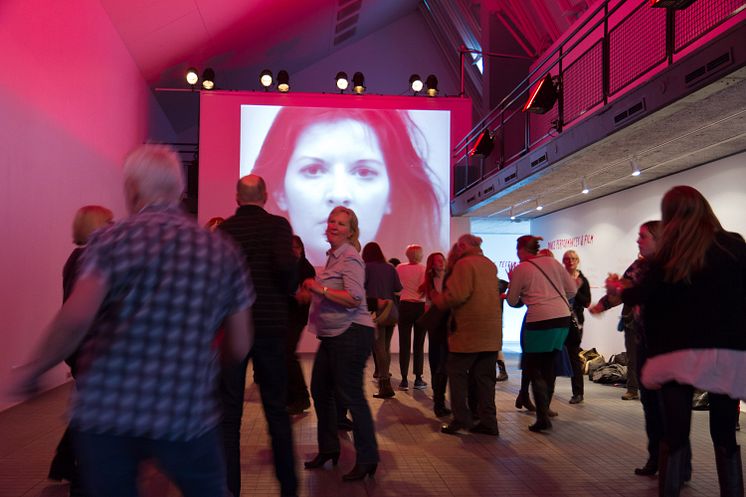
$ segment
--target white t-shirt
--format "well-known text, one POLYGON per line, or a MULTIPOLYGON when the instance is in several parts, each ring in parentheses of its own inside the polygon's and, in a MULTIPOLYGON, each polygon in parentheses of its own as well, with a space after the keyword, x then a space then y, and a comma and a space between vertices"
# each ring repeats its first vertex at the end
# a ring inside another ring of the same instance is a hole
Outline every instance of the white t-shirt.
POLYGON ((424 282, 426 266, 420 264, 403 263, 398 265, 396 269, 403 287, 400 296, 400 301, 421 302, 425 302, 425 298, 424 294, 420 293, 419 289, 424 282))

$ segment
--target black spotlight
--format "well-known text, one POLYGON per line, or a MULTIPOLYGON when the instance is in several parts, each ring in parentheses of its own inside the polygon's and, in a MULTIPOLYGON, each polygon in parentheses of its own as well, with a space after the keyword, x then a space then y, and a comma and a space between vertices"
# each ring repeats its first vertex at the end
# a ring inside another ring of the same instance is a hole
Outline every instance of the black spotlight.
POLYGON ((409 84, 411 89, 415 95, 421 91, 422 91, 424 85, 422 80, 418 74, 412 74, 409 79, 409 84))
POLYGON ((190 67, 186 72, 185 77, 188 84, 193 87, 197 84, 199 77, 198 73, 196 68, 192 67, 190 67))
POLYGON ((478 155, 486 158, 492 151, 494 147, 494 138, 491 132, 486 128, 478 137, 469 153, 469 157, 470 156, 478 155))
POLYGON ((357 94, 361 94, 365 92, 366 88, 364 85, 364 76, 362 72, 355 72, 352 79, 353 85, 353 91, 357 94))
POLYGON ((271 71, 267 69, 260 72, 259 81, 262 87, 264 87, 266 92, 272 86, 273 82, 273 76, 271 71))
POLYGON ((526 102, 523 108, 523 112, 530 112, 540 114, 544 114, 551 110, 555 103, 558 97, 558 93, 557 88, 551 74, 547 74, 542 80, 538 82, 531 92, 529 98, 526 102))
POLYGON ((432 74, 427 77, 425 82, 427 95, 431 97, 435 97, 438 93, 438 80, 436 76, 432 74))
POLYGON ((347 89, 349 85, 347 73, 340 70, 335 77, 335 82, 337 87, 340 91, 342 93, 347 89))
POLYGON ((284 93, 288 92, 290 88, 289 81, 289 74, 287 70, 282 70, 278 72, 277 79, 277 87, 278 91, 284 93))
POLYGON ((215 73, 212 68, 208 68, 203 72, 202 81, 202 87, 206 90, 210 90, 214 89, 215 85, 215 73))

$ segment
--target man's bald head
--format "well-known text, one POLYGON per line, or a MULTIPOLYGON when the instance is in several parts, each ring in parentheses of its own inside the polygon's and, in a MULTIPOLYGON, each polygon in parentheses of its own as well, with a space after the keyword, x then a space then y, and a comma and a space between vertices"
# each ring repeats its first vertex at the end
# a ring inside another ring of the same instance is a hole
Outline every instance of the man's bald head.
POLYGON ((267 200, 267 194, 265 181, 258 175, 251 174, 241 178, 237 184, 237 194, 236 196, 238 205, 253 205, 264 206, 267 200))

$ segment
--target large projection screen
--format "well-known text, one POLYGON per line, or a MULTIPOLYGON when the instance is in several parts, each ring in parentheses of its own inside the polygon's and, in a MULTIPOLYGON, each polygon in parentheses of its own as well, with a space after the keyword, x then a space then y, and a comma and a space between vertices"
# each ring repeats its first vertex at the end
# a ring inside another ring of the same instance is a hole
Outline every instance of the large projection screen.
POLYGON ((250 173, 260 174, 267 182, 268 194, 267 211, 287 217, 295 233, 303 239, 309 261, 316 266, 323 266, 328 248, 324 233, 327 215, 335 205, 344 205, 353 209, 359 217, 362 245, 373 240, 380 244, 385 256, 403 258, 406 245, 413 243, 421 244, 426 255, 434 251, 447 252, 450 242, 451 149, 470 128, 470 100, 458 98, 443 98, 237 92, 202 92, 200 107, 199 194, 199 221, 203 223, 215 216, 229 217, 236 210, 235 188, 238 178, 250 173))

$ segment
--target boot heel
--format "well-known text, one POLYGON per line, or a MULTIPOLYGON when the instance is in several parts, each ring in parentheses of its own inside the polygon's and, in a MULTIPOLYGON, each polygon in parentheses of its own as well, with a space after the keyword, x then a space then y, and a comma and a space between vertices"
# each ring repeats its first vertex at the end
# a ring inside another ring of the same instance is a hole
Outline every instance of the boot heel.
POLYGON ((373 463, 369 464, 356 464, 351 471, 343 476, 343 481, 354 481, 361 480, 368 476, 372 478, 374 476, 377 469, 377 463, 373 463))
POLYGON ((339 451, 334 453, 320 453, 315 456, 312 460, 304 462, 304 469, 316 469, 324 466, 325 462, 331 459, 333 466, 337 466, 340 455, 339 451))

